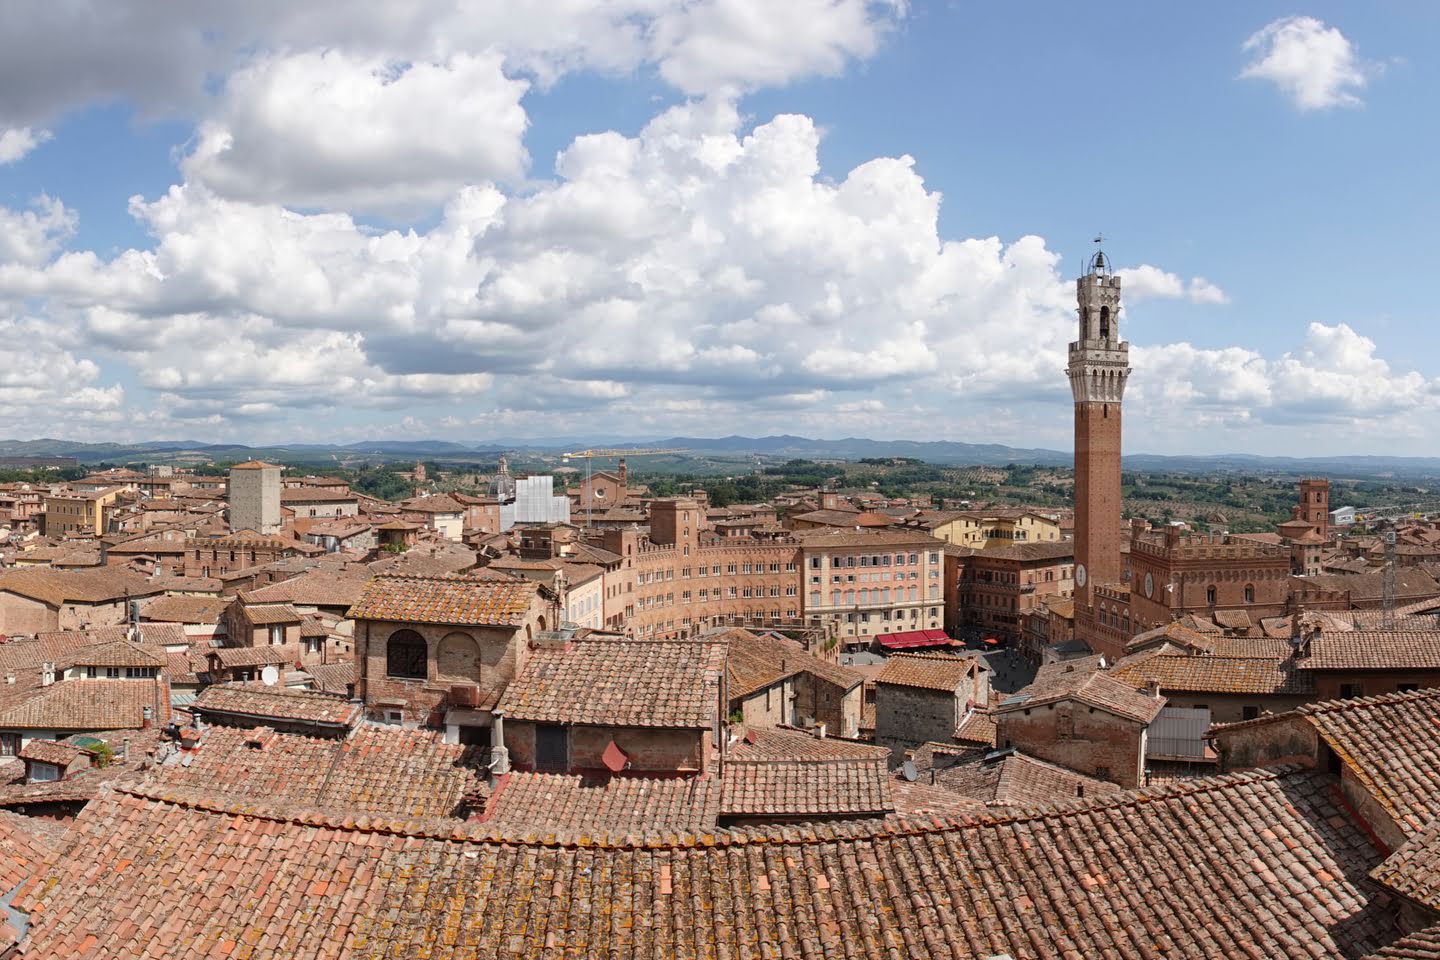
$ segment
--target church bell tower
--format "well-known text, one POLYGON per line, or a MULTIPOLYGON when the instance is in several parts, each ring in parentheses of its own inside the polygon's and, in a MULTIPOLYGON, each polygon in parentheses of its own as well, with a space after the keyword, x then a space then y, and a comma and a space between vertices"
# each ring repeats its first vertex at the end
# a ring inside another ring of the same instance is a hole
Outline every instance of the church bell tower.
POLYGON ((1119 338, 1121 278, 1113 274, 1108 260, 1098 245, 1084 275, 1076 281, 1080 338, 1069 345, 1068 373, 1074 404, 1075 571, 1077 622, 1082 608, 1090 607, 1094 584, 1119 583, 1122 578, 1121 406, 1129 369, 1128 360, 1129 344, 1119 338))

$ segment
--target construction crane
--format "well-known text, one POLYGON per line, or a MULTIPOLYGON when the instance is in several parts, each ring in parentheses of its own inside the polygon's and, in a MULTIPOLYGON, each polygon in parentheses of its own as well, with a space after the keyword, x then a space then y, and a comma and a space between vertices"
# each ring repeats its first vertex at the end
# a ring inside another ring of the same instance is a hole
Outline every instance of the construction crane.
POLYGON ((1397 537, 1393 529, 1385 532, 1383 540, 1385 563, 1382 575, 1382 630, 1394 630, 1396 618, 1396 555, 1397 537))
MULTIPOLYGON (((592 474, 592 463, 594 458, 624 458, 642 456, 653 456, 688 453, 686 449, 679 448, 593 448, 584 450, 562 453, 562 461, 567 463, 574 459, 583 459, 585 463, 585 488, 589 487, 592 474)), ((586 527, 590 526, 593 506, 593 497, 586 497, 586 527)))

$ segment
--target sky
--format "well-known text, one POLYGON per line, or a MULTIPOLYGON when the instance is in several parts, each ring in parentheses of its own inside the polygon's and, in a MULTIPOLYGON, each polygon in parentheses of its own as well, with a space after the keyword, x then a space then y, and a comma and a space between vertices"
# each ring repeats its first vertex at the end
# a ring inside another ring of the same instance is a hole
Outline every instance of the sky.
POLYGON ((241 5, 55 0, 0 5, 0 330, 0 438, 244 442, 770 435, 951 440, 1069 449, 1072 434, 1065 347, 1076 333, 1074 285, 1100 234, 1124 281, 1120 333, 1132 344, 1124 439, 1129 452, 1440 455, 1440 349, 1431 281, 1440 199, 1433 172, 1440 149, 1440 4, 978 3, 910 0, 255 0, 241 5))

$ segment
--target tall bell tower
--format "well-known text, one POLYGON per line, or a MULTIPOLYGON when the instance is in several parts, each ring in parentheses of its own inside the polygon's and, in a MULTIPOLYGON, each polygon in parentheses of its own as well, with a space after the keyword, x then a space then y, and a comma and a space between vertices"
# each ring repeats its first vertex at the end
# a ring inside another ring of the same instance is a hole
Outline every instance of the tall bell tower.
POLYGON ((1089 608, 1094 584, 1119 583, 1122 578, 1121 406, 1130 369, 1128 362, 1129 344, 1118 337, 1121 279, 1113 274, 1104 252, 1097 246, 1084 274, 1076 282, 1080 339, 1069 345, 1068 375, 1074 400, 1075 516, 1075 568, 1077 623, 1082 608, 1089 608))

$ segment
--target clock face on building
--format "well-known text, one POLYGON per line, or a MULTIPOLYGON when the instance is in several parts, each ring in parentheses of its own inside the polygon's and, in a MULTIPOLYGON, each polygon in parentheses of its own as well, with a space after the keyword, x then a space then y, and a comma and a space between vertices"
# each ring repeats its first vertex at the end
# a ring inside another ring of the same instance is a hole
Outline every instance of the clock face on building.
POLYGON ((1085 586, 1087 579, 1087 574, 1085 566, 1082 564, 1078 564, 1075 570, 1075 580, 1077 585, 1081 587, 1085 586))
POLYGON ((1153 573, 1147 572, 1145 576, 1144 584, 1145 594, 1148 598, 1153 598, 1154 592, 1154 582, 1153 573))

